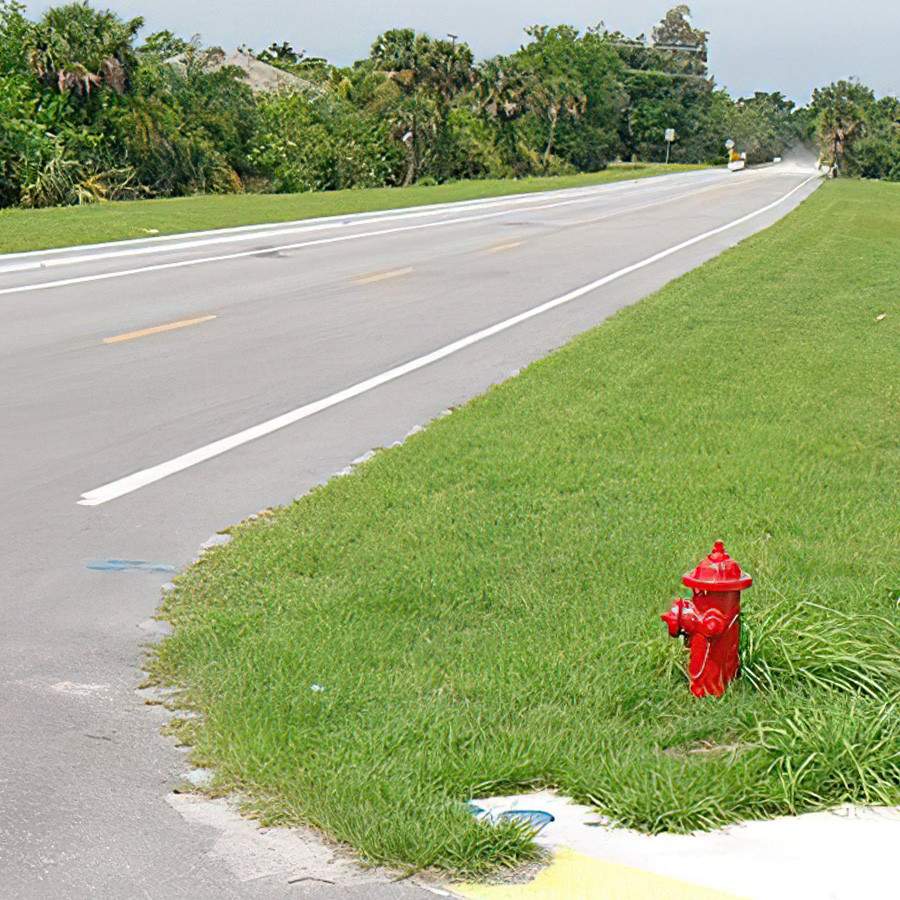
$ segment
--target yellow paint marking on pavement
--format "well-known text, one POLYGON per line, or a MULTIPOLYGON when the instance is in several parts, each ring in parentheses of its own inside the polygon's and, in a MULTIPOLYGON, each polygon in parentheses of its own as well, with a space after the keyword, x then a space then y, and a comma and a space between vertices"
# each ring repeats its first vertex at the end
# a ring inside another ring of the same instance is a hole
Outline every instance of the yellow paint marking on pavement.
POLYGON ((522 241, 517 241, 497 245, 490 247, 484 252, 491 253, 497 253, 513 249, 521 246, 526 242, 522 241))
POLYGON ((353 283, 357 285, 365 285, 375 283, 409 274, 414 271, 412 267, 403 268, 364 276, 354 279, 353 283))
POLYGON ((469 900, 575 900, 739 900, 733 895, 620 864, 596 859, 562 847, 555 854, 552 864, 540 872, 534 880, 525 884, 457 884, 450 886, 453 892, 469 900))
POLYGON ((111 344, 128 341, 143 337, 175 330, 203 323, 218 318, 214 315, 208 315, 206 316, 174 322, 121 334, 103 339, 103 344, 111 344))

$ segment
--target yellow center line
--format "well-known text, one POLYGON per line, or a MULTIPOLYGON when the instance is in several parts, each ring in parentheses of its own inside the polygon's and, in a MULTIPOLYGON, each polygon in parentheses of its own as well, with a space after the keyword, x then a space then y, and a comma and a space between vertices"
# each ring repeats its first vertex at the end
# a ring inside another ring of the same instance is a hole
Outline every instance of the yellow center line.
POLYGON ((408 267, 394 270, 362 276, 354 279, 353 283, 357 285, 365 285, 374 283, 401 276, 408 275, 414 271, 412 267, 408 267))
POLYGON ((183 320, 121 334, 103 339, 103 344, 111 344, 128 341, 147 336, 162 333, 179 329, 203 323, 218 318, 214 315, 208 315, 206 316, 183 320))
POLYGON ((521 246, 526 242, 522 241, 515 241, 517 242, 512 242, 496 245, 486 249, 485 252, 490 253, 496 253, 517 248, 521 246))

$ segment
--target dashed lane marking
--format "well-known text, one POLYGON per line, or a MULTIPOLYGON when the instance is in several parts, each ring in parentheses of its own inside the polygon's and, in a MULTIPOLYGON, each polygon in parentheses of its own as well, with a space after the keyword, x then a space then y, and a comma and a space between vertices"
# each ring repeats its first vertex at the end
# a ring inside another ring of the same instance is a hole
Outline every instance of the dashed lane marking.
POLYGON ((216 319, 214 314, 200 317, 173 322, 124 333, 103 339, 103 344, 114 344, 184 328, 196 325, 216 319))
POLYGON ((357 285, 366 285, 376 283, 410 274, 415 270, 411 266, 403 268, 361 276, 353 279, 353 283, 357 285))

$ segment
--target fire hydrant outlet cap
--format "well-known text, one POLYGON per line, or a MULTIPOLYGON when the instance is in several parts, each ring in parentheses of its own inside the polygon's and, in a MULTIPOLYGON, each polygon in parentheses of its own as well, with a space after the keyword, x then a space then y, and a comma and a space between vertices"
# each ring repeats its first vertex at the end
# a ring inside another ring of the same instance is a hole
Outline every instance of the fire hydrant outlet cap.
POLYGON ((717 541, 711 553, 693 570, 684 574, 682 580, 683 584, 695 590, 717 592, 740 591, 752 586, 752 577, 742 570, 739 564, 728 555, 722 541, 717 541))

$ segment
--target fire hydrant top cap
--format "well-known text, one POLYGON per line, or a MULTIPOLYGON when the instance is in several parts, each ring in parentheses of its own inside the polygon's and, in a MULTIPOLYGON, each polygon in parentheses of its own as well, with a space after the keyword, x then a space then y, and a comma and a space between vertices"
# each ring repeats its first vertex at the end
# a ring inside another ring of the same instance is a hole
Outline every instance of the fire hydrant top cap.
POLYGON ((742 570, 739 564, 728 555, 722 541, 716 541, 712 552, 693 570, 684 574, 682 581, 684 585, 697 590, 717 592, 744 590, 752 585, 752 577, 742 570))

